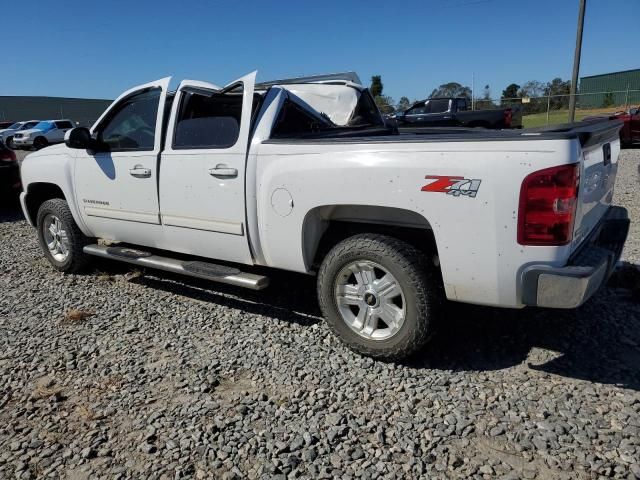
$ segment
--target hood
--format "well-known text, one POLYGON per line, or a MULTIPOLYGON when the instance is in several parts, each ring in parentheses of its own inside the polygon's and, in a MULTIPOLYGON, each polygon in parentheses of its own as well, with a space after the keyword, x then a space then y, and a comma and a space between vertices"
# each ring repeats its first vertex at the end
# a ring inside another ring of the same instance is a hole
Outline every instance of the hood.
POLYGON ((25 130, 21 130, 16 132, 17 134, 21 134, 24 136, 28 135, 26 134, 44 133, 40 130, 36 129, 27 129, 25 130))
POLYGON ((34 159, 43 156, 47 156, 63 154, 69 154, 70 150, 64 143, 59 144, 55 144, 44 148, 35 152, 28 154, 24 159, 34 159))

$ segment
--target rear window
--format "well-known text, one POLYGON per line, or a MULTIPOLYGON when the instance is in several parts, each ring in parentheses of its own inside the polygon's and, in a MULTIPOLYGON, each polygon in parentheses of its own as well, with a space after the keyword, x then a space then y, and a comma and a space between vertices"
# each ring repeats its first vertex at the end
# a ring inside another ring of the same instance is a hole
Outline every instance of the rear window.
POLYGON ((211 93, 211 95, 204 95, 196 93, 186 92, 182 95, 181 103, 174 133, 173 149, 220 148, 229 148, 237 142, 239 136, 242 111, 242 93, 211 93))

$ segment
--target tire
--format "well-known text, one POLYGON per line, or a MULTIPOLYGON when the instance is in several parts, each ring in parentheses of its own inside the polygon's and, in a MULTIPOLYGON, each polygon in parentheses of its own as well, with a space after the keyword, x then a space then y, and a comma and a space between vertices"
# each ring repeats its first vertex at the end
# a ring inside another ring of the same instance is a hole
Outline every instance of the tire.
POLYGON ((83 247, 94 242, 91 238, 85 236, 78 227, 73 218, 66 201, 62 199, 52 199, 46 201, 40 206, 37 216, 37 232, 39 243, 48 261, 59 271, 66 273, 76 273, 85 269, 90 263, 91 257, 83 252, 83 247), (48 246, 52 240, 56 240, 57 244, 53 249, 48 246), (58 232, 57 241, 52 232, 51 227, 58 232), (52 225, 57 220, 59 227, 52 225))
POLYGON ((383 360, 398 360, 411 355, 425 346, 434 330, 444 296, 440 278, 435 268, 429 264, 424 254, 412 246, 396 238, 378 234, 359 234, 346 239, 336 245, 324 258, 318 274, 317 287, 320 307, 331 330, 350 348, 360 354, 383 360), (384 278, 388 273, 400 289, 400 295, 394 296, 396 288, 384 288, 384 278), (351 272, 363 269, 359 277, 351 272), (357 280, 369 276, 369 282, 357 280), (364 318, 372 319, 367 327, 364 318), (404 313, 400 322, 399 310, 404 313), (373 273, 366 273, 370 267, 373 273), (338 290, 344 292, 340 296, 338 290), (385 313, 388 309, 392 314, 385 313))
POLYGON ((13 140, 13 136, 8 136, 5 142, 5 144, 6 146, 11 149, 15 149, 14 147, 13 140))
POLYGON ((36 150, 39 150, 48 146, 48 142, 46 138, 44 137, 36 137, 34 140, 33 145, 36 150))

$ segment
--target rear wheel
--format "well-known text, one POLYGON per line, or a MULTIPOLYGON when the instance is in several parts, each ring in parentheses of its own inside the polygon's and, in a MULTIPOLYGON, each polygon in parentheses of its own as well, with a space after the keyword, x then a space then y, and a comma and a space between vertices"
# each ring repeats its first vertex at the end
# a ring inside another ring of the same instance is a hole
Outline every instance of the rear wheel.
POLYGON ((443 295, 440 281, 435 268, 427 263, 424 254, 405 242, 389 236, 374 234, 361 234, 349 238, 336 245, 324 259, 318 275, 318 291, 320 307, 330 327, 336 335, 352 349, 361 354, 387 360, 399 359, 415 353, 426 344, 433 330, 443 295))
POLYGON ((52 199, 45 202, 40 206, 37 217, 37 230, 39 243, 47 259, 57 270, 67 273, 75 273, 84 269, 90 262, 90 256, 84 253, 83 246, 92 243, 92 239, 82 233, 75 222, 66 201, 62 199, 52 199))
POLYGON ((35 150, 39 150, 46 147, 48 144, 47 138, 43 137, 36 137, 33 143, 35 150))

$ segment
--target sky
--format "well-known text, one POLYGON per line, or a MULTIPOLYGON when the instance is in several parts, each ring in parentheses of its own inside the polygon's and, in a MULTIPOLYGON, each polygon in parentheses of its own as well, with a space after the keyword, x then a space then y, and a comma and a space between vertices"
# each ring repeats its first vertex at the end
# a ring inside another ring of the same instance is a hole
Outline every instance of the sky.
MULTIPOLYGON (((130 87, 170 75, 174 87, 185 77, 223 85, 256 69, 259 81, 331 72, 356 71, 367 86, 372 75, 381 75, 385 93, 397 102, 401 96, 424 99, 439 84, 455 81, 470 86, 473 78, 478 97, 488 83, 492 97, 499 97, 506 85, 513 82, 521 85, 528 80, 548 81, 555 77, 571 78, 579 0, 399 0, 391 1, 325 0, 287 1, 147 0, 31 0, 27 15, 0 18, 4 49, 0 72, 0 95, 38 95, 112 99, 130 87)), ((587 0, 580 76, 639 68, 638 39, 640 0, 587 0)))

